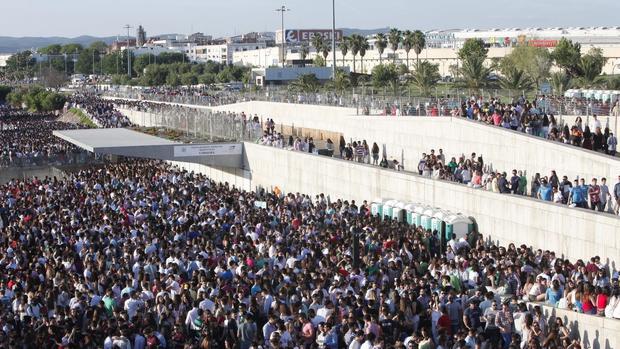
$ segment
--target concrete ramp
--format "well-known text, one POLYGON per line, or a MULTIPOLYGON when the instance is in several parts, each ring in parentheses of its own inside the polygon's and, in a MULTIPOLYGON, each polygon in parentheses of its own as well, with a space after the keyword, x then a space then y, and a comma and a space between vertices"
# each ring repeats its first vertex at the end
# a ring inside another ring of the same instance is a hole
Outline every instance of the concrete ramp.
POLYGON ((102 155, 111 155, 152 159, 180 161, 216 166, 235 168, 243 168, 243 143, 216 143, 188 144, 171 141, 166 139, 123 128, 100 129, 64 130, 53 131, 54 135, 85 150, 102 155))

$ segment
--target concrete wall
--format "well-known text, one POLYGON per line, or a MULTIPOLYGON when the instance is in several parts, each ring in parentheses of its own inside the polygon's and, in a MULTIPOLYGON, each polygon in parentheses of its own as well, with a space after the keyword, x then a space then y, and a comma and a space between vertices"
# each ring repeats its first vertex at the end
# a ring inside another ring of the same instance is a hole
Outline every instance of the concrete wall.
POLYGON ((616 319, 611 319, 590 315, 577 313, 573 311, 555 308, 546 305, 535 303, 529 303, 528 306, 531 310, 535 306, 540 306, 546 319, 560 317, 570 332, 572 337, 580 340, 583 348, 600 349, 605 349, 620 348, 620 321, 616 319))
POLYGON ((405 168, 412 169, 416 168, 422 152, 442 148, 447 157, 463 154, 469 157, 472 152, 483 156, 486 163, 492 164, 493 168, 508 172, 513 169, 526 170, 530 178, 538 171, 542 175, 549 175, 551 170, 556 170, 559 176, 566 175, 573 179, 578 176, 589 179, 593 177, 607 177, 612 186, 620 172, 620 160, 605 155, 554 142, 497 127, 485 125, 460 118, 361 116, 354 115, 354 111, 346 108, 253 101, 218 107, 212 109, 251 113, 272 118, 278 124, 291 125, 343 133, 347 141, 364 139, 386 147, 388 156, 403 161, 405 168))
POLYGON ((34 177, 45 178, 46 176, 51 177, 57 176, 58 177, 64 177, 65 173, 60 169, 56 167, 48 166, 38 166, 34 167, 16 167, 0 168, 0 184, 6 183, 14 179, 22 179, 34 177))

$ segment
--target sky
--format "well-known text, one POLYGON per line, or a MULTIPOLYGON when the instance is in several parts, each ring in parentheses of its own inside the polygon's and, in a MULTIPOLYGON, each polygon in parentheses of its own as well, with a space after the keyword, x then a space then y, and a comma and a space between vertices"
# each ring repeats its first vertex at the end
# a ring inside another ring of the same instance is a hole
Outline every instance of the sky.
MULTIPOLYGON (((216 36, 234 35, 254 31, 274 31, 280 27, 280 14, 274 11, 284 3, 292 10, 285 15, 285 27, 313 29, 331 28, 331 0, 0 0, 0 36, 58 36, 73 37, 82 35, 113 36, 125 33, 124 25, 143 25, 148 35, 199 32, 216 36)), ((337 27, 368 29, 387 27, 428 30, 432 29, 475 28, 601 26, 620 26, 620 0, 614 0, 384 0, 336 0, 337 27)))

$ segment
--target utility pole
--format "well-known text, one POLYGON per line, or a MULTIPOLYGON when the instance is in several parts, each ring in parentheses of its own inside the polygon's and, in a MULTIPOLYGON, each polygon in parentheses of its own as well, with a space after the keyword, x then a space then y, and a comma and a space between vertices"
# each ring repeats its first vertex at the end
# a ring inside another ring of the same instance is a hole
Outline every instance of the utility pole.
POLYGON ((337 68, 336 59, 336 27, 335 6, 335 0, 332 0, 332 52, 333 60, 332 75, 332 79, 335 80, 336 78, 336 72, 337 68))
POLYGON ((126 54, 127 52, 128 76, 130 80, 132 76, 131 71, 131 63, 130 48, 129 50, 130 44, 130 29, 132 29, 132 27, 128 24, 123 27, 126 29, 127 29, 127 41, 126 54))
POLYGON ((281 14, 281 52, 282 68, 284 68, 285 64, 285 55, 286 57, 285 49, 286 37, 284 29, 284 13, 289 11, 291 10, 284 5, 282 5, 282 6, 274 11, 282 13, 281 14))

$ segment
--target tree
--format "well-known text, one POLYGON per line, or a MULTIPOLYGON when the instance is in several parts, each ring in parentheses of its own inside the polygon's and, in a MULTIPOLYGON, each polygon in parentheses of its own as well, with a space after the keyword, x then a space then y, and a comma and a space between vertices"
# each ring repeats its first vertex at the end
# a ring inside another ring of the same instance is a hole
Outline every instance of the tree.
POLYGON ((105 42, 101 41, 95 41, 90 44, 89 48, 92 49, 96 50, 103 53, 107 51, 108 47, 108 46, 105 42))
POLYGON ((163 66, 159 65, 151 65, 146 68, 144 74, 141 79, 143 84, 149 86, 158 86, 163 85, 166 83, 169 72, 167 68, 163 66))
POLYGON ((43 71, 42 80, 45 87, 51 88, 58 89, 64 85, 67 81, 67 77, 64 73, 53 68, 49 68, 43 71))
POLYGON ((350 44, 350 38, 348 37, 344 37, 342 41, 340 42, 339 47, 340 51, 341 51, 343 63, 343 68, 346 64, 345 63, 345 58, 349 50, 350 44))
POLYGON ((172 86, 173 87, 180 86, 181 84, 181 80, 179 74, 175 72, 169 72, 166 79, 166 85, 172 86))
POLYGON ((338 92, 341 92, 347 89, 351 86, 351 81, 348 75, 343 71, 339 69, 336 72, 336 74, 335 79, 329 82, 329 86, 333 89, 338 92))
POLYGON ((69 43, 71 44, 67 44, 63 45, 60 53, 65 54, 72 54, 79 53, 83 50, 83 46, 81 44, 73 43, 69 43))
POLYGON ((588 53, 581 58, 578 67, 581 76, 578 79, 578 83, 584 88, 596 87, 603 84, 605 80, 600 75, 605 64, 606 60, 603 56, 601 48, 592 48, 588 53))
POLYGON ((403 34, 402 41, 403 49, 405 50, 406 56, 406 65, 409 70, 409 52, 411 51, 413 44, 413 34, 410 30, 406 30, 403 34))
POLYGON ((392 28, 389 33, 388 36, 388 41, 394 55, 393 58, 393 63, 396 64, 396 52, 402 39, 401 32, 401 31, 396 28, 392 28))
POLYGON ((57 55, 61 54, 62 48, 62 46, 58 44, 53 44, 48 46, 37 49, 40 54, 51 55, 57 55))
POLYGON ((195 85, 198 84, 198 77, 195 73, 191 72, 187 72, 187 73, 182 74, 180 78, 181 80, 181 84, 187 86, 195 85))
POLYGON ((504 89, 511 90, 524 91, 531 90, 533 86, 533 82, 530 78, 524 71, 514 67, 505 71, 503 78, 502 76, 499 80, 500 87, 504 89))
POLYGON ((484 57, 485 60, 488 53, 488 49, 486 48, 483 39, 467 39, 463 45, 463 46, 458 52, 458 56, 462 61, 466 60, 470 57, 474 56, 475 57, 484 57))
POLYGON ((382 56, 388 44, 387 39, 384 33, 377 33, 375 36, 375 47, 379 53, 379 56, 380 64, 382 64, 382 56))
POLYGON ((373 68, 372 73, 372 82, 375 87, 380 88, 392 86, 396 86, 398 83, 398 79, 399 77, 396 66, 393 64, 389 64, 385 65, 378 65, 373 68))
POLYGON ((309 53, 309 48, 307 44, 305 43, 303 43, 300 48, 300 57, 302 62, 302 66, 305 66, 305 60, 307 57, 309 53))
POLYGON ((558 43, 556 47, 551 54, 551 55, 557 66, 565 70, 566 73, 573 77, 577 77, 581 75, 579 66, 581 59, 581 45, 578 43, 574 43, 570 40, 562 38, 558 43))
POLYGON ((550 84, 554 94, 559 95, 563 95, 566 90, 570 88, 571 84, 571 76, 564 71, 560 72, 556 72, 551 74, 550 79, 550 84))
POLYGON ((325 63, 327 62, 327 56, 328 58, 330 51, 331 53, 331 42, 327 41, 328 42, 324 42, 322 48, 321 46, 321 50, 325 63))
POLYGON ((317 67, 324 67, 326 63, 324 58, 320 55, 316 55, 313 61, 313 65, 317 67))
POLYGON ((4 102, 5 101, 7 96, 12 90, 12 89, 10 86, 0 85, 0 102, 4 102))
POLYGON ((304 74, 290 84, 290 88, 297 91, 304 92, 317 92, 320 85, 319 81, 314 74, 304 74))
POLYGON ((416 62, 419 62, 419 55, 426 47, 426 38, 424 33, 423 32, 419 30, 415 30, 413 33, 412 42, 412 47, 416 56, 416 62))
POLYGON ((311 39, 311 43, 315 50, 317 55, 319 55, 323 48, 323 47, 325 44, 323 37, 324 36, 318 35, 313 35, 311 39))
MULTIPOLYGON (((92 48, 88 48, 81 51, 78 57, 77 61, 75 65, 75 72, 83 74, 91 74, 95 73, 98 66, 100 67, 101 57, 100 52, 92 48)), ((100 74, 101 72, 101 68, 99 68, 100 74)))
POLYGON ((544 48, 529 46, 518 46, 512 50, 512 52, 500 60, 499 65, 500 70, 505 77, 507 75, 515 69, 524 72, 536 85, 538 87, 542 81, 546 80, 550 75, 550 71, 552 64, 552 60, 550 52, 544 48))
POLYGON ((363 37, 358 34, 354 34, 350 36, 349 44, 350 46, 351 53, 353 56, 353 71, 356 72, 356 57, 359 52, 361 48, 362 42, 363 37))
POLYGON ((366 53, 366 52, 369 48, 370 47, 368 41, 366 37, 361 37, 360 42, 360 50, 359 50, 361 65, 361 73, 364 73, 363 59, 366 53))
POLYGON ((423 61, 421 62, 417 61, 411 76, 411 83, 420 90, 423 95, 429 95, 432 87, 441 79, 441 75, 439 73, 439 69, 437 64, 433 64, 427 61, 423 61))
POLYGON ((459 77, 461 83, 470 88, 479 88, 487 85, 489 81, 489 77, 492 70, 484 65, 486 56, 471 55, 464 59, 460 68, 459 69, 459 77))

